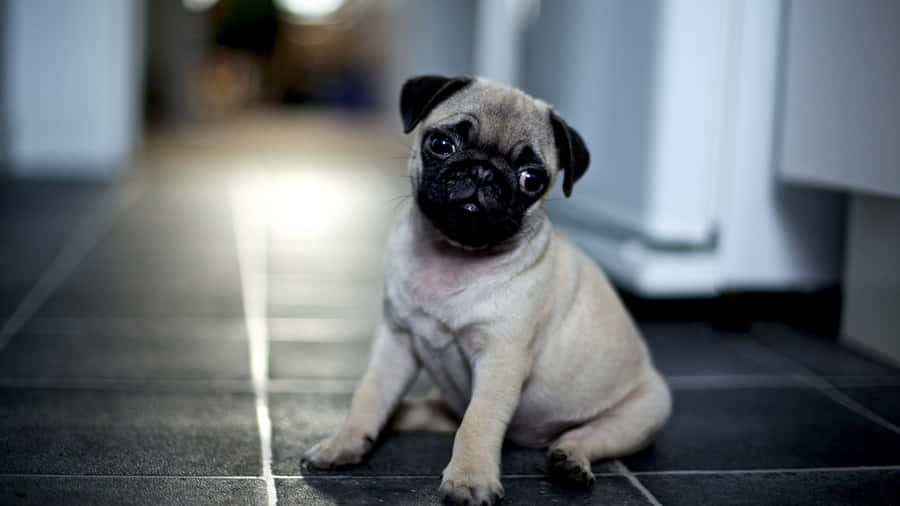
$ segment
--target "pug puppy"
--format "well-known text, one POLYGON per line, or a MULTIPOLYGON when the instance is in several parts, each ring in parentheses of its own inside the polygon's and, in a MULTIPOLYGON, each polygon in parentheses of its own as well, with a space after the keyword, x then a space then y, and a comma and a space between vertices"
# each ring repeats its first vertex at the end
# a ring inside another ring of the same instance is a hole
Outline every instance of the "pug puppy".
POLYGON ((415 134, 408 166, 415 202, 397 223, 388 240, 382 318, 376 330, 369 368, 353 397, 347 420, 337 433, 306 451, 302 465, 323 468, 359 463, 393 415, 393 426, 400 429, 456 431, 451 460, 442 473, 441 497, 456 503, 491 504, 503 496, 500 478, 501 447, 505 437, 525 447, 547 448, 548 473, 552 478, 588 489, 594 482, 590 461, 627 455, 646 446, 668 418, 672 406, 669 388, 654 367, 642 338, 601 269, 553 228, 541 205, 559 175, 566 197, 590 164, 583 138, 547 104, 520 91, 479 78, 423 76, 408 80, 402 87, 400 106, 405 132, 415 134), (400 402, 421 367, 429 372, 442 397, 400 402))

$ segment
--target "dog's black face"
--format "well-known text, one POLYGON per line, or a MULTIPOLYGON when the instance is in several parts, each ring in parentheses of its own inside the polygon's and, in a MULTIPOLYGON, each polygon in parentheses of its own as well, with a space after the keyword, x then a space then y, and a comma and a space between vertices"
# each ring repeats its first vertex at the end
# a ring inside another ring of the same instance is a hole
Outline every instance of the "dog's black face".
POLYGON ((471 122, 463 120, 450 125, 429 128, 423 135, 420 150, 422 167, 421 178, 418 184, 416 200, 421 211, 436 228, 450 240, 465 247, 478 248, 499 244, 517 234, 521 229, 527 211, 549 188, 550 176, 545 164, 525 138, 505 152, 496 145, 488 142, 480 142, 471 122))
POLYGON ((589 163, 589 154, 580 135, 566 123, 549 105, 516 89, 475 78, 425 75, 406 80, 401 91, 400 109, 404 132, 409 134, 420 125, 416 138, 420 144, 413 149, 409 167, 419 210, 452 244, 475 249, 501 244, 522 232, 528 222, 528 212, 538 206, 556 175, 562 174, 564 195, 569 196, 573 185, 585 172, 589 163))

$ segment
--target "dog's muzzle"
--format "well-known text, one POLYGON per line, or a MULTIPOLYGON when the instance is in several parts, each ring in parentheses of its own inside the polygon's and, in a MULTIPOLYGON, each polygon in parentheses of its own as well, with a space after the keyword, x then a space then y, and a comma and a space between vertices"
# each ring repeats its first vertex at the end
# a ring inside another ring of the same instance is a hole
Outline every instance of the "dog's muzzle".
POLYGON ((480 161, 470 161, 464 164, 454 164, 442 169, 434 178, 427 181, 420 189, 418 200, 419 206, 428 219, 443 233, 450 239, 463 245, 473 247, 480 247, 506 238, 508 234, 506 223, 509 218, 507 208, 515 181, 511 181, 508 175, 488 162, 480 161))

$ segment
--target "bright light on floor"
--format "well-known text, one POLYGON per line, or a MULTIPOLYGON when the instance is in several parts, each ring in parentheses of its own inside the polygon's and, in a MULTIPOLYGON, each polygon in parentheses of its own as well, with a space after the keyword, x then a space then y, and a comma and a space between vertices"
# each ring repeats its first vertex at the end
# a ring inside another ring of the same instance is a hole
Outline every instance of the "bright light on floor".
POLYGON ((215 5, 219 0, 182 0, 182 4, 184 8, 190 11, 197 12, 203 11, 208 9, 215 5))
POLYGON ((339 179, 320 173, 304 173, 282 178, 271 185, 270 194, 270 225, 277 230, 286 230, 299 227, 303 228, 305 233, 313 237, 337 227, 348 218, 354 207, 351 195, 341 187, 339 179))
POLYGON ((275 3, 277 7, 294 16, 301 18, 320 18, 328 16, 334 13, 344 4, 344 0, 276 0, 275 3))
POLYGON ((354 210, 359 204, 360 195, 348 189, 345 179, 323 171, 270 173, 263 179, 239 181, 237 187, 242 205, 250 218, 261 224, 267 224, 271 233, 278 235, 286 235, 301 238, 316 238, 342 229, 348 221, 354 219, 354 210))

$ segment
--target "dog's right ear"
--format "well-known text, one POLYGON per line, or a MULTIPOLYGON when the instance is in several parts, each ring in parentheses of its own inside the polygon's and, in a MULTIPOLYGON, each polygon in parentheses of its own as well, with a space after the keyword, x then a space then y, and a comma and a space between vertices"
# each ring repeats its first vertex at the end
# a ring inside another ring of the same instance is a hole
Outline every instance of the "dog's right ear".
POLYGON ((551 110, 550 118, 559 160, 559 170, 564 172, 562 189, 566 198, 570 197, 574 183, 585 173, 590 162, 590 155, 580 134, 566 123, 556 112, 551 110))
POLYGON ((403 123, 404 133, 410 133, 420 121, 425 118, 433 108, 472 82, 472 77, 461 77, 451 78, 433 75, 425 75, 408 79, 403 85, 400 98, 400 110, 403 123))

